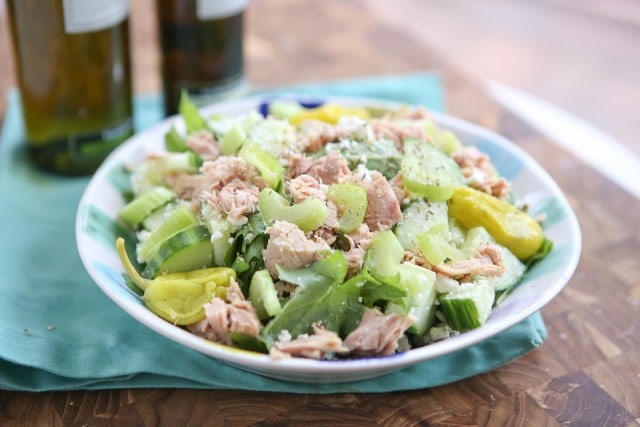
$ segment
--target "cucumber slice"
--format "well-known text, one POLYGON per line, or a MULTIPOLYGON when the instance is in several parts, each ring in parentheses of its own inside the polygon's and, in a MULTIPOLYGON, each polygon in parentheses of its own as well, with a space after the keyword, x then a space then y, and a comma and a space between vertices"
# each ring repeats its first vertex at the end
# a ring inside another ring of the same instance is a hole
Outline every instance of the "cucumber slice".
POLYGON ((416 320, 408 329, 409 332, 417 336, 423 336, 432 325, 435 315, 436 308, 435 304, 436 296, 435 284, 436 278, 436 274, 432 271, 416 265, 406 262, 399 265, 400 279, 400 285, 406 287, 409 295, 404 298, 405 302, 405 306, 408 314, 413 316, 416 320))
POLYGON ((259 203, 260 211, 266 223, 270 225, 276 220, 281 220, 293 223, 299 227, 302 231, 306 232, 314 230, 322 225, 328 216, 328 212, 325 203, 314 197, 310 197, 299 203, 290 206, 289 201, 274 190, 270 188, 264 188, 259 195, 259 203))
POLYGON ((153 231, 163 224, 169 217, 181 204, 170 202, 165 205, 155 210, 145 218, 142 222, 142 226, 145 230, 149 231, 153 231))
POLYGON ((404 144, 404 155, 402 160, 401 169, 403 174, 405 187, 409 191, 425 197, 431 201, 447 201, 452 195, 455 187, 463 184, 463 175, 457 163, 435 145, 414 139, 407 139, 404 144))
POLYGON ((211 266, 212 260, 212 246, 208 230, 203 226, 197 226, 181 232, 168 239, 159 247, 158 251, 149 261, 143 271, 143 276, 147 278, 154 278, 161 274, 184 272, 211 266))
POLYGON ((448 225, 448 210, 446 202, 428 202, 423 199, 417 199, 410 204, 403 212, 403 218, 396 226, 394 232, 405 250, 412 250, 416 245, 416 238, 435 226, 442 224, 448 225))
POLYGON ((171 190, 164 187, 155 187, 152 190, 133 200, 122 208, 118 216, 133 226, 137 226, 139 224, 150 214, 155 210, 163 206, 175 197, 175 193, 171 190))
POLYGON ((251 280, 249 292, 249 299, 254 307, 260 320, 265 320, 271 317, 278 315, 282 309, 274 283, 268 271, 266 269, 255 272, 251 280))
POLYGON ((143 262, 148 262, 164 242, 173 236, 180 232, 196 226, 200 223, 197 218, 189 208, 185 206, 181 206, 166 219, 166 221, 150 234, 148 238, 140 243, 138 255, 143 262))
POLYGON ((483 281, 481 282, 464 286, 458 291, 449 293, 440 297, 440 305, 448 323, 451 328, 458 331, 464 331, 476 328, 482 326, 486 321, 491 311, 495 296, 495 293, 492 286, 483 281))

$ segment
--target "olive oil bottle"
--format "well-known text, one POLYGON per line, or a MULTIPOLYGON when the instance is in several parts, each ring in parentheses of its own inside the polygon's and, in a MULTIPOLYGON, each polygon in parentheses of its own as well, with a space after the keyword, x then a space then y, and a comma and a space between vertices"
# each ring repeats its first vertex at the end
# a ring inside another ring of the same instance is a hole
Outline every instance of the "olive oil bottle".
POLYGON ((91 174, 112 150, 132 134, 132 114, 131 81, 128 26, 129 0, 7 0, 17 75, 27 136, 27 151, 34 163, 43 168, 60 174, 79 175, 91 174))
POLYGON ((243 50, 243 21, 247 0, 156 0, 162 60, 162 70, 165 112, 169 115, 176 114, 181 91, 185 90, 193 102, 200 106, 209 104, 241 94, 247 89, 244 73, 243 50))

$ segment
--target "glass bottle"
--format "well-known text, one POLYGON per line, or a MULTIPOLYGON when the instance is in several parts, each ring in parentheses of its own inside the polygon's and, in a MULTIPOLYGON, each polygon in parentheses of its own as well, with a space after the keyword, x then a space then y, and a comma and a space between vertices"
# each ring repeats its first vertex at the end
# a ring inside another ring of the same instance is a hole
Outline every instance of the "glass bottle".
POLYGON ((132 134, 132 109, 128 22, 129 0, 8 0, 8 4, 17 78, 20 91, 27 138, 27 152, 35 164, 50 171, 71 175, 91 174, 113 149, 132 134))
POLYGON ((156 0, 160 42, 162 53, 162 71, 165 113, 169 115, 176 114, 181 91, 186 90, 193 102, 200 106, 206 105, 241 94, 247 89, 243 65, 243 21, 247 0, 156 0))

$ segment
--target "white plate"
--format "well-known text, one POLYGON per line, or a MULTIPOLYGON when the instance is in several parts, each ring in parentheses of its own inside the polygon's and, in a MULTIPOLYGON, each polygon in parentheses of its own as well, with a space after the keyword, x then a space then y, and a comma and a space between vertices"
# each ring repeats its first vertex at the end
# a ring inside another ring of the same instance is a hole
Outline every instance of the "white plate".
MULTIPOLYGON (((387 357, 337 361, 319 361, 294 358, 275 361, 268 356, 239 350, 209 342, 163 320, 147 310, 140 299, 126 287, 121 275, 123 271, 115 249, 114 219, 124 202, 119 189, 122 176, 118 172, 123 164, 138 164, 150 149, 163 149, 164 135, 173 124, 182 129, 182 121, 175 116, 133 137, 113 152, 98 169, 85 191, 79 205, 76 226, 77 245, 83 264, 95 282, 113 301, 138 321, 173 341, 237 367, 271 377, 294 381, 333 382, 345 382, 375 377, 470 346, 506 329, 531 315, 550 301, 565 285, 575 271, 581 250, 581 235, 576 217, 558 186, 548 174, 529 156, 513 143, 494 133, 464 121, 445 115, 433 113, 433 117, 440 126, 452 130, 465 145, 475 145, 482 151, 487 153, 500 173, 512 182, 515 194, 539 208, 535 211, 547 214, 544 232, 554 243, 554 249, 545 259, 530 270, 523 281, 495 308, 485 325, 479 328, 440 342, 387 357)), ((270 98, 255 97, 214 105, 201 110, 207 115, 216 112, 240 114, 257 108, 270 98)), ((302 101, 331 101, 346 105, 363 105, 395 109, 401 104, 365 99, 334 97, 308 97, 295 97, 302 101)))

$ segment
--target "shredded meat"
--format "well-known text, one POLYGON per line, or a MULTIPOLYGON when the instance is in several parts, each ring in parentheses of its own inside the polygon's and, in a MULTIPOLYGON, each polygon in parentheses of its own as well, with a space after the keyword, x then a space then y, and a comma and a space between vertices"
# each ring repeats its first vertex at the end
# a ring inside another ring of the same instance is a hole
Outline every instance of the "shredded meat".
POLYGON ((402 204, 404 200, 408 197, 408 193, 404 185, 403 176, 400 172, 394 176, 389 182, 389 184, 397 199, 400 204, 402 204))
POLYGON ((185 142, 188 147, 196 153, 200 155, 203 160, 212 160, 216 158, 220 155, 220 150, 215 139, 211 133, 203 130, 191 134, 187 136, 185 142))
POLYGON ((300 123, 298 127, 299 130, 297 144, 301 151, 311 153, 316 152, 323 148, 327 143, 339 140, 340 137, 335 126, 319 120, 309 119, 300 123))
POLYGON ((323 241, 317 241, 307 238, 303 231, 294 224, 284 221, 275 221, 273 225, 267 229, 269 236, 269 240, 266 247, 263 251, 263 256, 266 268, 268 269, 272 276, 277 277, 277 272, 276 265, 280 265, 282 268, 289 269, 301 267, 308 265, 319 258, 319 252, 330 249, 329 245, 323 241))
POLYGON ((347 261, 348 269, 348 276, 350 277, 358 273, 362 267, 365 253, 368 248, 373 235, 366 223, 362 223, 357 230, 344 236, 349 244, 349 248, 344 250, 344 255, 347 261))
POLYGON ((375 136, 393 141, 398 148, 402 147, 406 138, 414 138, 422 140, 426 140, 427 138, 426 133, 423 127, 417 123, 412 123, 402 126, 385 118, 379 119, 371 120, 370 123, 375 136))
POLYGON ((217 210, 228 215, 232 220, 239 221, 244 219, 245 215, 252 213, 257 209, 259 193, 258 187, 253 185, 249 185, 235 177, 233 180, 222 187, 219 191, 213 190, 204 194, 204 198, 217 210))
POLYGON ((291 153, 288 159, 288 166, 287 179, 291 179, 300 176, 298 175, 306 174, 313 164, 314 160, 301 154, 297 153, 291 153))
POLYGON ((300 357, 315 359, 323 359, 328 354, 344 354, 348 352, 339 336, 334 332, 326 330, 320 325, 314 324, 313 329, 314 333, 310 335, 301 335, 290 341, 281 342, 277 341, 270 350, 270 354, 272 358, 300 357))
POLYGON ((506 198, 510 191, 510 185, 504 178, 498 177, 495 169, 491 163, 488 156, 480 151, 474 146, 468 146, 460 149, 452 154, 452 158, 460 167, 470 186, 478 190, 502 199, 506 198))
POLYGON ((310 197, 315 197, 323 201, 326 199, 326 195, 317 179, 307 174, 301 174, 296 177, 288 181, 288 190, 293 198, 294 203, 299 203, 310 197))
POLYGON ((202 191, 207 189, 209 185, 209 181, 206 176, 198 174, 196 175, 181 173, 166 175, 165 181, 173 190, 179 198, 191 200, 196 199, 194 203, 199 203, 199 197, 202 191))
POLYGON ((250 176, 250 169, 245 160, 239 157, 231 156, 221 156, 212 161, 205 161, 202 166, 202 172, 208 179, 212 190, 219 190, 226 185, 235 179, 242 181, 246 181, 250 176))
POLYGON ((367 190, 367 209, 365 215, 365 222, 372 231, 385 230, 390 228, 402 219, 402 212, 400 207, 400 203, 392 187, 382 174, 376 171, 372 171, 369 176, 358 176, 354 177, 355 182, 367 190))
POLYGON ((475 257, 469 259, 456 261, 450 261, 441 265, 432 266, 432 270, 436 272, 452 278, 457 278, 467 279, 474 275, 489 276, 499 276, 504 272, 505 268, 502 253, 498 247, 490 243, 482 246, 478 249, 475 257))
POLYGON ((365 308, 363 316, 358 327, 347 336, 344 341, 344 346, 350 350, 350 354, 356 356, 365 356, 388 355, 393 354, 398 347, 398 339, 403 335, 405 330, 415 321, 410 317, 406 318, 396 314, 384 315, 379 311, 375 309, 365 308))
POLYGON ((330 151, 327 155, 314 161, 310 168, 305 172, 316 179, 321 183, 329 185, 330 184, 344 182, 351 178, 352 173, 349 168, 347 160, 337 151, 330 151))
POLYGON ((257 337, 261 331, 262 325, 251 303, 245 299, 236 281, 231 277, 229 287, 227 291, 226 301, 218 297, 214 297, 211 302, 204 306, 205 314, 205 319, 188 327, 193 333, 212 341, 229 345, 233 343, 229 337, 229 333, 239 333, 253 337, 257 337))

